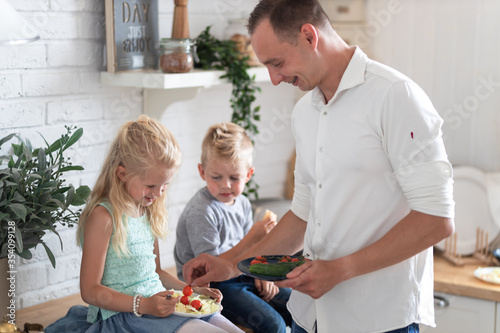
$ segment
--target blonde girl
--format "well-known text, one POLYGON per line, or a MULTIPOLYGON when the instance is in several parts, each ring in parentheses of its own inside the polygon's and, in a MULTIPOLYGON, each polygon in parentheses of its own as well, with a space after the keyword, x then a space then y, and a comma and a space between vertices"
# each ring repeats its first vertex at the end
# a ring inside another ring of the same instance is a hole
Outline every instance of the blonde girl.
MULTIPOLYGON (((83 249, 80 286, 83 300, 89 304, 87 320, 91 325, 86 332, 213 332, 242 332, 219 313, 201 320, 174 315, 175 306, 181 297, 173 298, 169 289, 181 290, 187 285, 161 269, 158 245, 158 238, 164 238, 167 232, 166 189, 181 162, 181 153, 176 140, 162 124, 146 116, 142 116, 136 121, 127 122, 120 130, 111 147, 88 203, 81 216, 77 234, 78 240, 83 249)), ((193 288, 196 293, 207 295, 220 301, 222 296, 218 290, 207 288, 193 288)))

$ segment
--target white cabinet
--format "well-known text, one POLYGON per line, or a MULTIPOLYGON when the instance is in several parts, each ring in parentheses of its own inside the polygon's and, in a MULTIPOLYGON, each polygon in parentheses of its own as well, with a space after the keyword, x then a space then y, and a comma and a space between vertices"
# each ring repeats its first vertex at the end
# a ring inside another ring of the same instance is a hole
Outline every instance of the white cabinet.
POLYGON ((496 320, 496 331, 494 332, 500 332, 500 303, 497 303, 496 320))
POLYGON ((497 303, 492 301, 450 294, 436 293, 435 313, 437 328, 431 328, 422 325, 419 330, 423 333, 500 333, 496 311, 497 303))

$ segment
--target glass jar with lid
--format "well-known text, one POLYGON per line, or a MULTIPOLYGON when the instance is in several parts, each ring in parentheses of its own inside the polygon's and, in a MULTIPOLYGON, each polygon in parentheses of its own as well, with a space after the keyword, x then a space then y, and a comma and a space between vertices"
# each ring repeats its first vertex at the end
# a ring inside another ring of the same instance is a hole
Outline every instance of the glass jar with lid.
POLYGON ((246 16, 238 18, 228 19, 228 25, 224 32, 224 36, 226 40, 231 40, 235 42, 235 50, 243 57, 248 56, 248 64, 251 66, 259 66, 260 64, 254 52, 250 42, 250 38, 246 27, 248 14, 246 16))
POLYGON ((165 73, 183 73, 190 72, 194 66, 194 60, 196 57, 195 40, 189 39, 162 38, 159 43, 160 54, 159 55, 159 69, 165 73))

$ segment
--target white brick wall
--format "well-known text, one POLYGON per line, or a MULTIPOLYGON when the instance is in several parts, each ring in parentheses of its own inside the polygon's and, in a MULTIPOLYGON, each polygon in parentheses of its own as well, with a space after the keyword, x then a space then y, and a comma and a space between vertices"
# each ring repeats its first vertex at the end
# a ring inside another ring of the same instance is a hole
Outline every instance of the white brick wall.
MULTIPOLYGON (((142 89, 108 87, 101 84, 99 74, 105 67, 103 62, 105 45, 104 8, 102 0, 8 0, 20 14, 35 25, 41 36, 41 40, 31 44, 18 46, 0 46, 0 138, 14 131, 29 139, 37 146, 43 144, 39 132, 50 142, 65 133, 64 124, 84 127, 84 135, 75 148, 68 152, 74 163, 84 166, 85 171, 76 173, 67 179, 75 185, 85 184, 92 187, 99 172, 108 147, 118 128, 124 121, 135 118, 142 113, 142 89)), ((175 223, 185 204, 202 183, 198 176, 196 166, 199 160, 201 139, 209 124, 230 120, 229 100, 231 87, 227 84, 202 90, 194 99, 174 102, 159 119, 176 135, 183 151, 183 163, 169 192, 169 217, 171 234, 161 245, 162 266, 173 266, 172 251, 175 240, 175 223)), ((257 138, 256 179, 260 186, 260 197, 282 197, 287 161, 293 149, 293 141, 288 124, 290 111, 295 100, 294 88, 288 87, 276 87, 264 82, 256 104, 261 105, 263 138, 257 138)), ((60 248, 59 239, 54 235, 48 235, 45 239, 56 256, 57 268, 52 268, 43 248, 35 249, 32 260, 19 260, 17 282, 18 309, 79 292, 79 271, 81 251, 75 244, 75 229, 60 228, 64 249, 60 248)), ((188 6, 191 34, 193 38, 208 25, 212 25, 212 33, 222 39, 228 17, 240 15, 241 11, 249 12, 257 1, 229 0, 190 0, 188 6)), ((171 33, 173 0, 160 0, 160 37, 169 37, 171 33)), ((5 147, 0 154, 6 153, 5 147)))

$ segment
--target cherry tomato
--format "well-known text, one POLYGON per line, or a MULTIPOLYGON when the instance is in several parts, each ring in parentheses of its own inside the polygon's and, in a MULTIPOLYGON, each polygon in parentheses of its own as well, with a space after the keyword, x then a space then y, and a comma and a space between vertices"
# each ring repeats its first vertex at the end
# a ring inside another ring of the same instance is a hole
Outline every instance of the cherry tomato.
POLYGON ((255 259, 251 261, 250 265, 256 264, 259 263, 265 263, 263 261, 257 260, 255 259))
POLYGON ((257 256, 256 258, 255 256, 255 260, 259 260, 263 262, 267 261, 265 257, 261 256, 257 256))
POLYGON ((183 295, 187 296, 191 296, 193 293, 193 292, 192 288, 188 285, 186 285, 183 289, 183 295))
POLYGON ((180 300, 181 303, 185 305, 189 305, 190 301, 188 296, 182 296, 180 300))
POLYGON ((193 300, 191 303, 191 306, 197 310, 199 311, 202 307, 202 305, 201 301, 197 300, 193 300))

